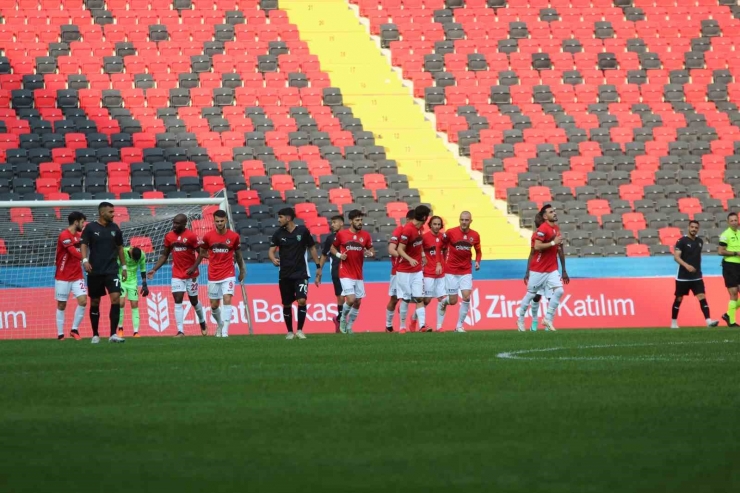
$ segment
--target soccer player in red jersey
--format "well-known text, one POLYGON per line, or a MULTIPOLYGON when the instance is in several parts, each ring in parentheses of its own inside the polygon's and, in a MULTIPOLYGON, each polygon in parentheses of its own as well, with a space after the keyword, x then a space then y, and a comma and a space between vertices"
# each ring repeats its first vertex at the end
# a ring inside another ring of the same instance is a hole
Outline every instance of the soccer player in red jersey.
MULTIPOLYGON (((438 216, 432 216, 428 223, 430 230, 422 235, 422 246, 426 262, 423 267, 424 297, 424 307, 428 306, 435 297, 438 301, 437 310, 437 331, 442 331, 445 313, 441 308, 443 299, 447 296, 444 275, 444 257, 446 253, 447 243, 446 233, 442 232, 444 227, 442 218, 438 216)), ((412 328, 417 321, 416 312, 412 316, 412 328)), ((431 331, 431 327, 427 327, 427 331, 431 331)))
POLYGON ((422 264, 423 260, 421 228, 427 220, 431 212, 430 208, 422 204, 414 209, 414 219, 403 227, 397 248, 397 252, 400 258, 397 264, 397 280, 398 298, 407 302, 400 305, 400 333, 404 333, 406 329, 406 317, 409 303, 415 303, 418 322, 421 331, 426 331, 425 319, 422 264))
POLYGON ((336 256, 338 254, 341 261, 339 269, 339 277, 342 288, 342 295, 345 299, 340 317, 340 332, 351 334, 353 325, 358 315, 361 301, 366 296, 363 278, 363 265, 365 257, 371 257, 375 256, 371 235, 367 232, 362 230, 364 213, 356 209, 349 212, 350 228, 338 231, 331 248, 331 254, 336 256))
POLYGON ((196 313, 200 326, 202 335, 207 335, 207 326, 203 308, 198 299, 198 269, 190 276, 186 273, 195 263, 200 242, 195 233, 187 228, 187 215, 178 213, 173 219, 172 230, 165 235, 163 244, 164 249, 155 265, 147 274, 149 280, 153 279, 154 275, 167 261, 171 252, 173 260, 172 270, 171 289, 175 304, 175 318, 179 337, 184 336, 184 310, 183 304, 184 293, 188 294, 189 300, 196 313))
POLYGON ((414 210, 409 210, 406 215, 406 221, 404 225, 398 226, 394 229, 389 239, 388 250, 391 260, 391 273, 389 287, 389 301, 387 305, 386 316, 386 332, 393 332, 393 326, 392 326, 395 310, 399 300, 397 294, 397 265, 399 258, 397 247, 404 226, 412 221, 414 216, 414 210))
POLYGON ((200 245, 200 252, 194 265, 186 271, 188 277, 194 276, 201 261, 207 254, 209 259, 208 272, 208 291, 211 307, 211 313, 217 324, 216 337, 227 337, 232 316, 232 308, 231 303, 236 281, 234 264, 235 260, 239 267, 238 281, 243 282, 246 272, 245 264, 240 249, 240 238, 237 233, 227 228, 227 213, 222 210, 217 210, 214 214, 214 221, 216 228, 205 234, 200 245), (223 310, 219 305, 223 298, 223 310))
POLYGON ((448 305, 455 305, 458 301, 458 291, 462 296, 462 301, 459 312, 458 321, 454 332, 465 332, 463 325, 469 310, 472 287, 472 250, 476 251, 475 270, 479 270, 482 257, 479 234, 470 228, 472 221, 472 216, 470 212, 464 210, 459 217, 460 226, 446 230, 447 242, 447 253, 445 267, 445 283, 448 295, 447 299, 443 300, 441 310, 445 311, 448 305))
POLYGON ((86 218, 82 212, 74 211, 69 214, 68 219, 69 227, 60 233, 57 243, 55 265, 55 295, 57 303, 56 322, 59 340, 64 339, 64 314, 70 290, 77 301, 77 307, 75 311, 70 336, 77 340, 81 338, 78 329, 84 316, 87 299, 87 290, 82 269, 82 257, 80 252, 81 234, 86 218))
MULTIPOLYGON (((544 296, 549 300, 552 296, 552 291, 545 287, 538 289, 536 296, 531 303, 531 311, 532 321, 530 331, 536 331, 538 327, 538 317, 541 298, 544 296)), ((525 285, 528 283, 530 274, 530 263, 532 258, 536 253, 534 247, 536 236, 536 229, 539 228, 544 221, 541 214, 538 212, 535 216, 534 220, 535 232, 532 232, 530 254, 527 262, 527 266, 524 278, 525 285)), ((565 264, 562 248, 559 252, 562 265, 566 265, 565 264)), ((525 331, 524 325, 518 327, 519 331, 525 331)))
POLYGON ((540 289, 552 290, 552 296, 548 304, 548 309, 543 321, 546 331, 555 331, 553 324, 553 318, 564 292, 563 287, 563 282, 568 283, 569 279, 565 270, 565 265, 563 261, 563 271, 562 278, 558 270, 558 257, 563 241, 557 222, 557 212, 550 204, 545 204, 540 211, 544 222, 540 225, 535 234, 534 249, 536 253, 531 257, 529 268, 530 272, 526 294, 522 300, 518 313, 517 328, 524 331, 524 317, 531 302, 535 299, 540 289))

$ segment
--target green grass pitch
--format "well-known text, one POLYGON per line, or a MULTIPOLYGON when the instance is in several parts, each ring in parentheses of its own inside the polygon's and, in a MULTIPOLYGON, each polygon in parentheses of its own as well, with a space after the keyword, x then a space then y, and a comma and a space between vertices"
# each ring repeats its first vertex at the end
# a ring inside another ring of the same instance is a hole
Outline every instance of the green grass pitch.
POLYGON ((0 342, 0 490, 7 492, 246 492, 450 491, 545 492, 740 492, 740 332, 721 329, 561 331, 557 333, 486 332, 427 334, 310 335, 308 340, 285 341, 283 337, 171 338, 130 339, 123 345, 91 345, 88 340, 0 342))

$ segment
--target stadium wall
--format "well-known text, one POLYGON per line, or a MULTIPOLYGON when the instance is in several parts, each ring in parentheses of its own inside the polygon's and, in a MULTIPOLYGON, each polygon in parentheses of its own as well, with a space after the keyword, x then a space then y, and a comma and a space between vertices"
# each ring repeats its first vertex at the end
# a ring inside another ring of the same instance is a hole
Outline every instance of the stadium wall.
MULTIPOLYGON (((669 309, 673 299, 675 264, 671 257, 570 259, 567 265, 572 282, 568 285, 556 319, 556 328, 622 328, 667 327, 669 323, 669 309)), ((4 298, 14 300, 12 308, 0 310, 0 339, 56 337, 54 326, 55 308, 53 286, 32 285, 33 280, 53 279, 53 268, 22 268, 25 275, 19 275, 10 268, 0 270, 0 284, 4 298), (40 309, 39 302, 48 305, 48 309, 40 309), (43 276, 38 272, 30 273, 32 269, 43 270, 43 276)), ((503 330, 515 328, 515 310, 526 289, 521 279, 525 268, 524 261, 486 261, 475 275, 475 283, 466 328, 503 330)), ((285 332, 276 280, 276 270, 271 264, 248 265, 248 293, 255 334, 275 334, 285 332)), ((151 293, 141 304, 141 335, 175 335, 174 307, 170 293, 168 268, 162 268, 150 285, 151 293)), ((355 326, 357 332, 375 332, 384 330, 385 307, 387 300, 389 266, 388 262, 373 262, 366 265, 367 294, 355 326)), ((320 288, 310 286, 307 332, 334 332, 334 326, 331 320, 336 314, 335 300, 328 275, 320 288)), ((708 298, 715 319, 723 312, 727 295, 721 278, 719 256, 706 256, 703 261, 708 298)), ((678 323, 683 326, 702 326, 704 322, 698 304, 687 300, 678 323)), ((247 328, 241 295, 237 289, 234 299, 239 308, 234 314, 230 334, 247 334, 247 328)), ((186 302, 186 334, 200 334, 194 315, 186 302)), ((457 317, 457 306, 449 307, 444 328, 453 329, 457 317)), ((436 323, 436 306, 434 301, 427 315, 430 326, 436 323)), ((85 336, 90 334, 89 323, 86 317, 80 330, 85 336)), ((107 317, 103 317, 100 333, 107 334, 107 317)), ((68 328, 74 310, 70 308, 67 312, 68 328)), ((102 313, 107 313, 107 300, 101 303, 102 313)), ((208 300, 202 300, 205 308, 208 300)))

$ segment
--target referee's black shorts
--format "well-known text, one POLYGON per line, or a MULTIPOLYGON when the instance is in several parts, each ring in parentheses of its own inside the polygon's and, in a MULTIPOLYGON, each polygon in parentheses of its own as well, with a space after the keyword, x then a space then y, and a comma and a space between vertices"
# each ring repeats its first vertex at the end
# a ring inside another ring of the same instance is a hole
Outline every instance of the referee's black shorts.
POLYGON ((88 293, 91 298, 100 298, 106 295, 106 290, 108 294, 121 293, 121 283, 117 274, 106 274, 100 275, 92 274, 88 274, 87 282, 88 286, 88 293))
POLYGON ((702 278, 695 280, 684 280, 686 281, 678 280, 675 281, 675 297, 682 297, 687 295, 692 292, 694 296, 705 293, 705 286, 702 278))
POLYGON ((308 284, 310 280, 306 279, 279 279, 279 286, 282 304, 286 306, 292 304, 295 300, 307 299, 308 284))
POLYGON ((341 296, 343 290, 341 284, 339 277, 337 276, 332 275, 332 281, 334 289, 335 296, 341 296))
POLYGON ((723 261, 722 264, 722 273, 725 283, 725 287, 729 288, 736 287, 740 286, 740 263, 736 263, 723 261))

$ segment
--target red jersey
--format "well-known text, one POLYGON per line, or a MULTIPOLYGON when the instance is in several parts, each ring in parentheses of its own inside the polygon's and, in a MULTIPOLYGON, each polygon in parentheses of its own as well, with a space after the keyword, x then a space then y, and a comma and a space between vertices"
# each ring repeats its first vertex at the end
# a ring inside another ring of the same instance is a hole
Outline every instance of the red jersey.
MULTIPOLYGON (((389 245, 393 244, 397 246, 404 226, 397 226, 393 231, 389 239, 389 245)), ((396 275, 397 271, 397 265, 400 257, 391 257, 391 265, 392 269, 391 271, 391 275, 396 275)))
POLYGON ((476 261, 480 261, 482 257, 479 234, 475 231, 471 229, 464 233, 459 226, 450 229, 446 231, 447 241, 447 254, 445 268, 447 274, 459 275, 472 274, 472 250, 475 249, 476 255, 476 261))
POLYGON ((234 252, 240 248, 240 237, 236 232, 227 229, 223 235, 219 234, 215 229, 205 233, 201 245, 201 247, 209 251, 208 280, 215 282, 222 281, 231 277, 235 277, 234 256, 234 252))
POLYGON ((435 236, 430 230, 422 235, 423 247, 423 251, 426 258, 426 264, 423 270, 423 274, 425 278, 440 278, 444 277, 444 257, 442 252, 446 248, 447 239, 446 234, 441 232, 435 236), (442 262, 442 274, 436 274, 436 267, 438 262, 442 262))
MULTIPOLYGON (((558 256, 559 246, 555 246, 544 250, 535 252, 530 262, 530 271, 535 272, 546 273, 553 272, 558 270, 558 256)), ((537 230, 534 238, 544 243, 549 243, 554 240, 556 236, 560 235, 559 226, 551 226, 548 222, 544 222, 537 230)), ((532 244, 534 245, 534 240, 532 244)))
POLYGON ((407 255, 419 263, 414 267, 405 259, 399 256, 397 267, 397 272, 413 273, 422 271, 422 241, 421 230, 415 226, 414 222, 410 222, 404 226, 399 239, 399 244, 405 245, 405 250, 407 255))
POLYGON ((175 279, 186 279, 198 277, 199 273, 197 269, 192 276, 187 276, 187 271, 195 262, 200 244, 196 234, 192 230, 185 229, 181 234, 171 231, 164 236, 164 248, 170 248, 172 255, 172 277, 175 279))
POLYGON ((55 262, 56 264, 55 279, 61 281, 76 281, 84 278, 81 264, 82 258, 80 251, 81 237, 81 233, 71 233, 66 229, 60 233, 57 241, 56 256, 55 262))
POLYGON ((337 232, 333 245, 340 253, 347 255, 347 258, 341 261, 339 269, 339 277, 348 279, 359 280, 363 280, 363 267, 365 250, 372 248, 372 239, 370 234, 365 231, 361 231, 354 233, 349 229, 345 229, 337 232))

